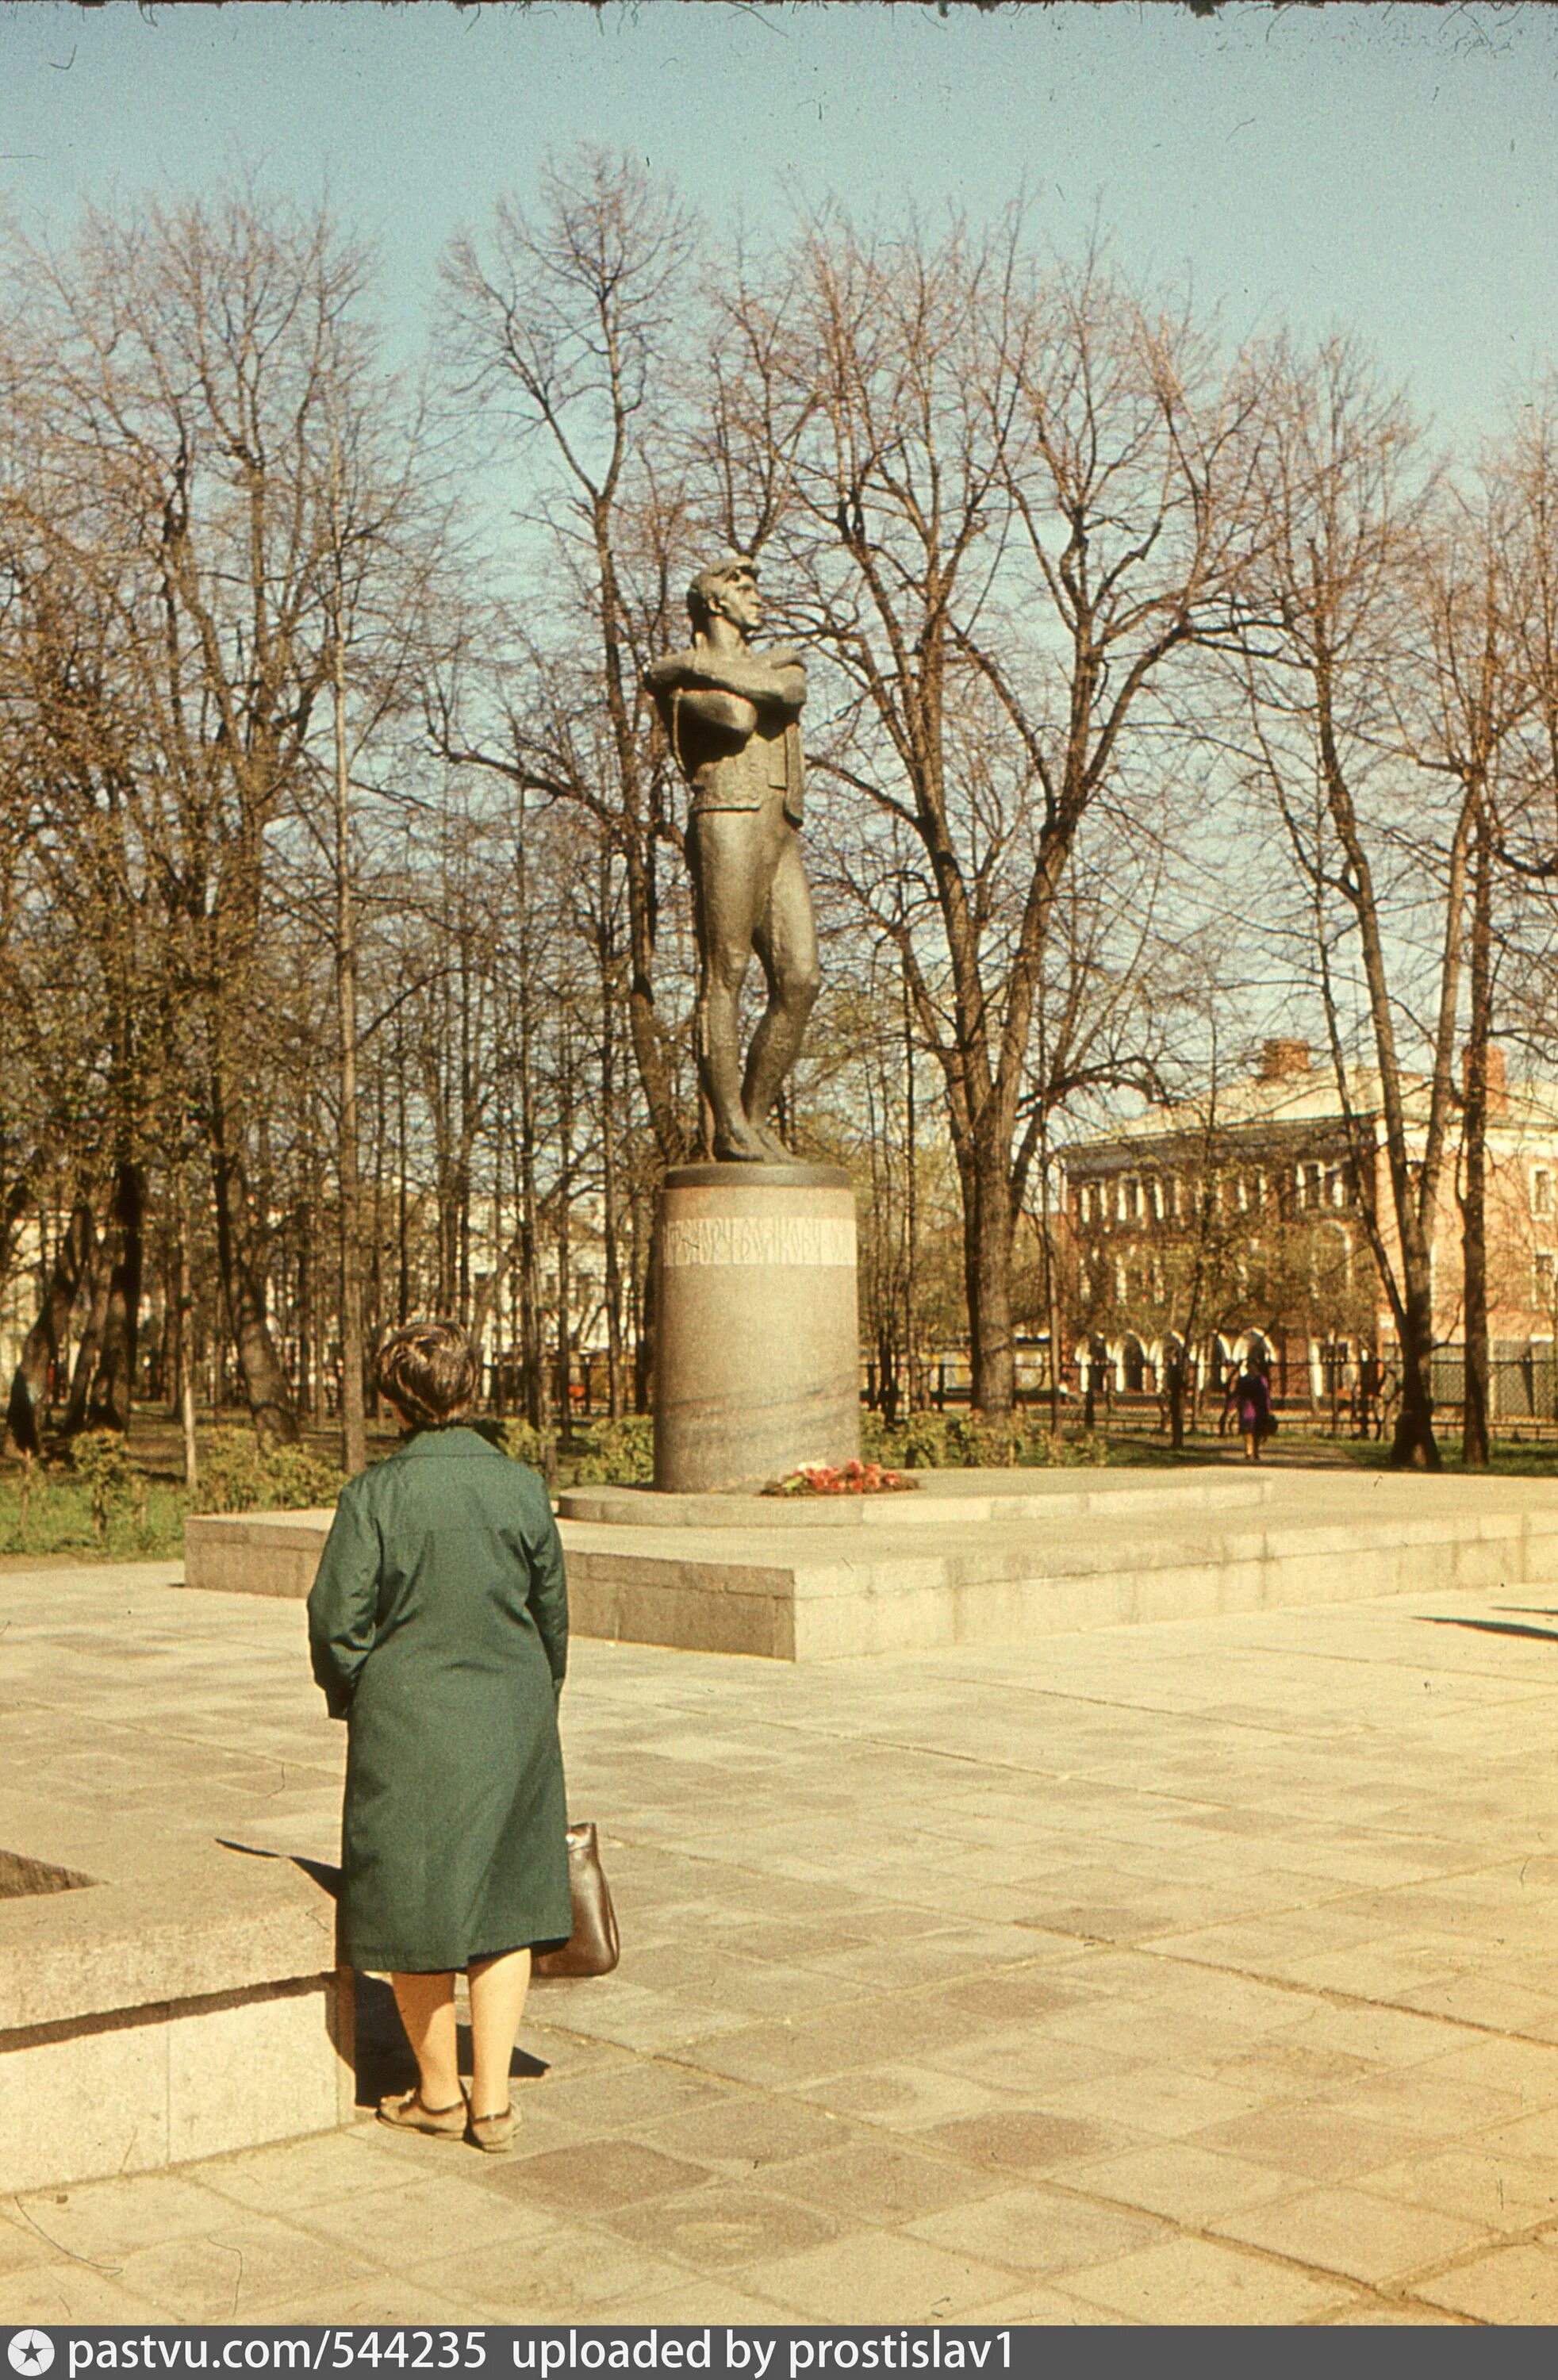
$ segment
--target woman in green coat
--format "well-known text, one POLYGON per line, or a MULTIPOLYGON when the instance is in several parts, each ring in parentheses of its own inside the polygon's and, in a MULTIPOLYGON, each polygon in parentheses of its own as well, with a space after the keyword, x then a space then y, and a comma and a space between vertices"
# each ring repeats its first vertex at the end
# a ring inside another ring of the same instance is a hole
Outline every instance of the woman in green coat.
POLYGON ((516 2120, 509 2098, 509 2066, 529 1976, 530 1951, 566 1940, 571 1925, 565 1789, 555 1711, 566 1664, 566 1592, 560 1540, 542 1480, 458 1422, 473 1393, 478 1358, 462 1332, 444 1322, 398 1330, 380 1351, 378 1382, 409 1431, 398 1451, 344 1488, 308 1606, 313 1670, 333 1714, 348 1722, 341 1902, 346 1955, 358 1969, 389 1974, 421 2078, 417 2091, 380 2106, 383 2120, 496 2150, 510 2145, 516 2120), (468 2108, 457 2074, 454 1975, 469 1973, 474 2067, 468 2108))

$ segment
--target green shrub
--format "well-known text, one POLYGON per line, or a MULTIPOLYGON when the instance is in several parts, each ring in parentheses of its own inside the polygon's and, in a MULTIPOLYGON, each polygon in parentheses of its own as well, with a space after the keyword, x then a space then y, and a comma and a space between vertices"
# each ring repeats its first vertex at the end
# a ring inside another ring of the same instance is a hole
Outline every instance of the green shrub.
POLYGON ((136 1529, 144 1521, 149 1482, 131 1460, 122 1433, 102 1429, 82 1432, 72 1440, 69 1451, 71 1468, 86 1487, 90 1500, 93 1536, 99 1544, 105 1543, 112 1525, 118 1534, 136 1529))
POLYGON ((344 1474, 337 1465, 301 1444, 281 1445, 270 1450, 264 1458, 265 1500, 260 1509, 298 1509, 334 1506, 344 1482, 344 1474))
POLYGON ((505 1420, 498 1437, 503 1449, 511 1458, 550 1476, 554 1459, 553 1441, 526 1419, 515 1415, 505 1420))
POLYGON ((253 1512, 262 1508, 265 1481, 264 1457, 257 1437, 249 1429, 225 1428, 214 1431, 200 1451, 199 1481, 196 1500, 201 1510, 225 1512, 253 1512))
POLYGON ((565 1460, 574 1485, 647 1485, 653 1475, 653 1426, 651 1416, 634 1415, 592 1424, 576 1439, 565 1460))
POLYGON ((327 1506, 334 1503, 343 1482, 338 1468, 298 1443, 265 1449, 251 1431, 237 1428, 216 1430, 201 1451, 197 1503, 201 1512, 237 1512, 327 1506))
POLYGON ((988 1420, 978 1413, 925 1411, 907 1416, 890 1427, 877 1413, 864 1412, 861 1417, 862 1455, 868 1460, 905 1469, 1041 1467, 1104 1464, 1110 1460, 1106 1441, 1091 1432, 1076 1438, 1052 1434, 1037 1416, 1017 1415, 1006 1421, 988 1420))

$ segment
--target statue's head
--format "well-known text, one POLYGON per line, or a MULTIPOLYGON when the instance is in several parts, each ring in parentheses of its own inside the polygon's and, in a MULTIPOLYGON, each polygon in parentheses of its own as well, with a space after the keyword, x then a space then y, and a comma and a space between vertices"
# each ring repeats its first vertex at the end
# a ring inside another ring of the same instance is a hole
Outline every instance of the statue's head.
POLYGON ((686 603, 694 635, 707 635, 712 616, 722 616, 746 633, 761 624, 761 604, 755 562, 749 557, 733 554, 700 572, 688 587, 686 603))

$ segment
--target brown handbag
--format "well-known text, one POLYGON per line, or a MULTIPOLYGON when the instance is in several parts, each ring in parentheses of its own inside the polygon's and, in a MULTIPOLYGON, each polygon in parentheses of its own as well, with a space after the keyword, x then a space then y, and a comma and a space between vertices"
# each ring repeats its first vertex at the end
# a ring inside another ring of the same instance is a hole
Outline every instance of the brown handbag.
POLYGON ((591 1821, 571 1824, 566 1830, 572 1909, 572 1932, 566 1944, 539 1955, 533 1961, 533 1974, 543 1979, 570 1979, 605 1975, 617 1966, 620 1951, 618 1928, 610 1890, 600 1862, 596 1827, 591 1821))

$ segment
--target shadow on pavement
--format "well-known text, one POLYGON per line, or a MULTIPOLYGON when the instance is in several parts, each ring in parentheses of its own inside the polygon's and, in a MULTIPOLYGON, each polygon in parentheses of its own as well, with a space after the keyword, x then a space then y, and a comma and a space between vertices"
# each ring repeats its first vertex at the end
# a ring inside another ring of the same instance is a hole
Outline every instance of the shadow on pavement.
MULTIPOLYGON (((1445 1615, 1422 1615, 1426 1624, 1455 1627, 1470 1631, 1558 1643, 1558 1629, 1539 1627, 1516 1621, 1455 1617, 1445 1615)), ((1534 1617, 1558 1619, 1558 1613, 1536 1609, 1534 1617)), ((1520 1607, 1503 1607, 1507 1609, 1534 1609, 1520 1607)))

